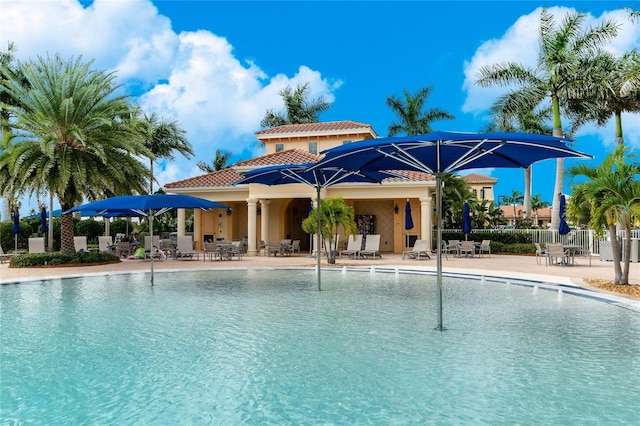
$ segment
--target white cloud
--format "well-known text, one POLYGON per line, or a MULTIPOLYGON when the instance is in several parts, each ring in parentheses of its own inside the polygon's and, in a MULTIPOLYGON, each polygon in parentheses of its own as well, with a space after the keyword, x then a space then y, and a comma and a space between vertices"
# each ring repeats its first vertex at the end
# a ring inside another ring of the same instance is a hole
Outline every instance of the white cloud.
POLYGON ((59 53, 64 57, 82 55, 86 59, 95 58, 96 68, 117 70, 118 79, 128 87, 136 87, 144 92, 138 94, 138 101, 146 112, 157 112, 160 116, 176 118, 186 130, 197 156, 189 162, 179 156, 173 164, 160 164, 157 177, 161 184, 192 176, 195 162, 199 160, 209 162, 218 148, 237 154, 251 155, 256 153, 257 142, 254 134, 267 109, 283 110, 283 105, 278 92, 288 86, 292 87, 309 82, 309 93, 312 98, 323 96, 329 103, 334 100, 333 92, 341 82, 330 82, 317 71, 302 65, 294 76, 280 74, 269 76, 252 62, 236 58, 231 42, 208 31, 174 33, 168 18, 159 14, 157 8, 149 1, 120 1, 96 0, 86 8, 74 0, 49 1, 2 1, 0 46, 5 49, 8 41, 14 42, 18 50, 17 57, 22 60, 40 55, 59 53))

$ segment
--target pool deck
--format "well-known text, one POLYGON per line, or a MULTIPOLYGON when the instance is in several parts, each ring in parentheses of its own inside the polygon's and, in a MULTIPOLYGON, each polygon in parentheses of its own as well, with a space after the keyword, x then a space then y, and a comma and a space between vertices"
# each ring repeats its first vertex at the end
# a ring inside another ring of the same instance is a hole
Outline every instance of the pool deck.
MULTIPOLYGON (((583 282, 583 278, 614 279, 613 263, 600 261, 598 257, 593 256, 590 267, 586 258, 579 258, 575 266, 546 266, 543 257, 541 265, 537 264, 535 256, 501 255, 492 254, 489 258, 485 253, 484 257, 464 258, 451 257, 442 259, 443 273, 472 274, 538 281, 550 284, 581 286, 587 288, 592 288, 583 282)), ((205 260, 201 253, 199 260, 178 260, 154 261, 154 271, 181 270, 200 270, 260 268, 276 268, 315 267, 317 261, 306 253, 290 256, 243 256, 242 260, 218 261, 205 260)), ((9 283, 84 275, 117 274, 134 272, 149 272, 151 262, 139 260, 124 260, 118 264, 101 265, 81 267, 9 268, 7 262, 0 264, 0 283, 9 283)), ((322 267, 341 268, 345 266, 366 268, 377 267, 432 271, 436 271, 436 257, 434 253, 430 260, 402 259, 401 254, 383 253, 380 259, 361 259, 337 258, 335 265, 328 265, 323 257, 322 267)), ((630 266, 629 280, 631 284, 640 285, 640 263, 632 262, 630 266)))

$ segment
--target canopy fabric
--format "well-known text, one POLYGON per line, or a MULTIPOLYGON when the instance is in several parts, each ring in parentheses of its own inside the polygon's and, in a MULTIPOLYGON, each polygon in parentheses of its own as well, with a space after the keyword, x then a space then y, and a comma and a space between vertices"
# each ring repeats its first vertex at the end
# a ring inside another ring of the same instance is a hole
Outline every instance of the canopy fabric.
POLYGON ((564 138, 534 134, 503 132, 482 133, 440 132, 404 137, 395 137, 372 139, 346 144, 323 151, 324 157, 312 168, 327 167, 342 167, 352 170, 362 171, 375 170, 414 170, 432 174, 450 172, 475 168, 525 168, 535 162, 551 158, 565 157, 592 158, 592 156, 576 151, 565 145, 571 141, 564 138))
POLYGON ((16 208, 12 213, 13 222, 12 231, 14 234, 18 234, 21 232, 20 221, 20 216, 19 212, 16 208))
POLYGON ((560 221, 558 229, 558 233, 561 235, 565 235, 569 233, 571 229, 566 220, 566 199, 564 194, 560 194, 559 213, 560 221))
POLYGON ((401 177, 392 172, 382 171, 357 172, 338 167, 323 167, 310 169, 316 163, 302 163, 298 164, 286 164, 263 167, 245 172, 242 179, 236 181, 233 185, 257 183, 271 186, 277 185, 301 183, 316 188, 318 204, 317 215, 317 246, 316 261, 317 289, 321 292, 321 267, 320 250, 322 239, 320 228, 320 193, 322 188, 341 183, 380 183, 384 178, 394 176, 401 177))
POLYGON ((442 175, 445 173, 478 168, 525 168, 538 161, 558 157, 594 158, 589 155, 571 149, 567 145, 570 141, 561 137, 522 133, 502 132, 476 133, 435 131, 431 133, 404 137, 394 137, 371 139, 335 147, 321 152, 325 156, 310 169, 333 167, 364 173, 369 171, 392 170, 406 170, 419 171, 436 175, 437 243, 437 288, 436 292, 438 321, 437 330, 443 330, 442 319, 442 175))
POLYGON ((117 196, 71 208, 63 213, 94 211, 103 216, 148 216, 152 211, 155 216, 174 208, 197 208, 206 210, 216 208, 221 208, 228 209, 229 207, 220 203, 200 198, 182 194, 153 194, 151 195, 131 195, 117 196))

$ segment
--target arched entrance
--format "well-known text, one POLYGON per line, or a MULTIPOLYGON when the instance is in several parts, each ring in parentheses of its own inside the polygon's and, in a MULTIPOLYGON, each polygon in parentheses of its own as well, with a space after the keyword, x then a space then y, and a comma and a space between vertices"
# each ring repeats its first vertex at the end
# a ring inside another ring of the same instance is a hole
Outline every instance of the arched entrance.
POLYGON ((286 238, 293 240, 300 240, 300 244, 302 252, 310 250, 310 235, 303 231, 302 226, 302 221, 308 217, 310 209, 311 201, 310 199, 294 199, 289 202, 285 209, 284 228, 286 238))

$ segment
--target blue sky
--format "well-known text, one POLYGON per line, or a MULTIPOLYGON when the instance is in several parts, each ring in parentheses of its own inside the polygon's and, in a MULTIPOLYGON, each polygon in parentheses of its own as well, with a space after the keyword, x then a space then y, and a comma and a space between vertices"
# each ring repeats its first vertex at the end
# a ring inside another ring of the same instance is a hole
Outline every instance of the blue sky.
MULTIPOLYGON (((210 162, 218 148, 232 152, 234 161, 262 154, 254 134, 267 109, 283 109, 279 90, 309 82, 311 97, 323 96, 333 104, 320 121, 352 120, 371 124, 379 136, 386 136, 389 125, 395 118, 384 102, 390 94, 401 94, 405 88, 412 93, 427 85, 433 88, 426 107, 440 107, 457 118, 433 123, 435 130, 479 131, 486 122, 486 110, 505 89, 481 89, 474 84, 477 70, 483 65, 509 60, 533 66, 536 58, 539 8, 547 6, 560 22, 567 12, 580 11, 588 14, 588 25, 594 25, 606 17, 621 23, 620 36, 608 48, 618 52, 640 47, 640 24, 630 24, 621 8, 640 6, 634 1, 592 1, 534 2, 530 1, 300 2, 97 0, 89 3, 74 0, 34 1, 0 0, 0 45, 4 50, 8 41, 15 42, 20 60, 58 52, 65 57, 81 55, 87 59, 95 59, 95 68, 115 70, 124 90, 148 111, 175 118, 183 125, 196 152, 196 158, 163 163, 157 176, 161 184, 200 174, 195 164, 200 160, 210 162)), ((603 128, 586 127, 579 133, 575 148, 596 156, 595 162, 601 161, 613 144, 613 123, 603 128)), ((556 161, 552 160, 533 165, 533 191, 551 203, 556 161)), ((495 195, 508 195, 513 190, 523 191, 522 170, 483 170, 477 172, 499 178, 495 195)), ((640 147, 640 118, 623 115, 626 144, 640 147)), ((22 214, 38 206, 34 198, 23 201, 22 214)))

